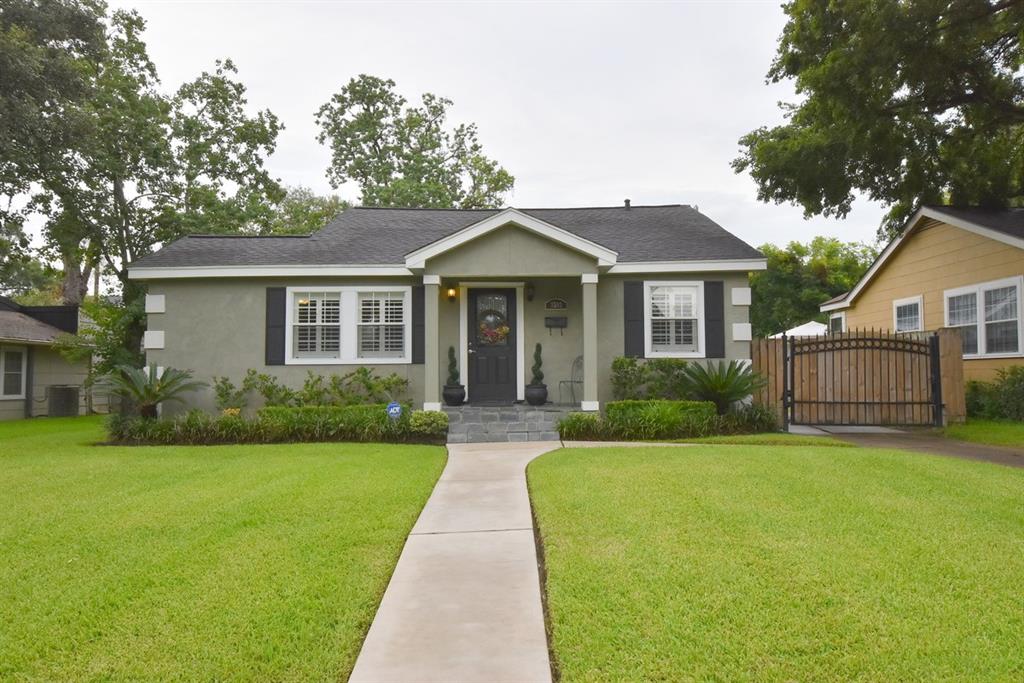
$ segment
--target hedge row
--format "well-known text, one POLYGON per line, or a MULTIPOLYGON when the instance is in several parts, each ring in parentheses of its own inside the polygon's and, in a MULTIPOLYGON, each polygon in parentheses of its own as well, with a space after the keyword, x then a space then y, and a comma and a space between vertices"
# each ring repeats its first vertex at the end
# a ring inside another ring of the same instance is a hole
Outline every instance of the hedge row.
POLYGON ((775 431, 779 428, 774 412, 758 406, 748 406, 727 415, 718 415, 712 402, 653 400, 627 400, 607 403, 605 417, 592 413, 571 413, 560 420, 558 427, 561 438, 567 440, 664 440, 731 434, 756 433, 775 431))
POLYGON ((388 417, 385 405, 280 407, 268 407, 260 410, 254 420, 231 414, 215 416, 199 411, 193 411, 174 419, 148 419, 113 415, 108 421, 108 432, 111 443, 132 445, 185 445, 252 444, 335 441, 444 444, 448 429, 448 415, 439 411, 405 411, 397 421, 388 417))

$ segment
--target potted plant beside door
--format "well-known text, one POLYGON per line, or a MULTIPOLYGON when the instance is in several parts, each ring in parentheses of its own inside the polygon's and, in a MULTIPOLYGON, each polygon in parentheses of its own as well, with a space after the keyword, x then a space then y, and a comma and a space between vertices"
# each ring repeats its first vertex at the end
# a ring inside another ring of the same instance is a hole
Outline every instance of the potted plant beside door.
POLYGON ((530 405, 537 406, 543 405, 547 400, 547 388, 543 381, 544 375, 541 370, 542 364, 542 346, 537 342, 533 356, 534 358, 534 363, 532 367, 532 378, 530 384, 525 387, 525 396, 526 400, 530 405))
POLYGON ((465 389, 463 385, 459 383, 460 376, 456 361, 455 349, 450 345, 448 353, 448 378, 446 383, 443 388, 442 395, 445 403, 449 406, 461 406, 465 399, 465 389))

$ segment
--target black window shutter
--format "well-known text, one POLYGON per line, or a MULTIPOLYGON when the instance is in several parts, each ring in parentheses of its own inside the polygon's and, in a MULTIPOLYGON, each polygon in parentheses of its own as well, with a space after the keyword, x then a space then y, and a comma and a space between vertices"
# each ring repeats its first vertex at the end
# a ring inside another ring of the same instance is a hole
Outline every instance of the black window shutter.
POLYGON ((423 364, 425 360, 425 286, 412 286, 412 310, 411 314, 412 332, 412 364, 423 364))
POLYGON ((705 355, 707 358, 720 359, 725 358, 725 326, 724 303, 724 283, 720 281, 704 281, 704 311, 706 326, 706 343, 707 347, 705 355))
POLYGON ((285 365, 286 303, 286 289, 282 287, 267 287, 266 292, 266 326, 265 359, 266 365, 285 365))
POLYGON ((624 296, 624 356, 633 357, 643 358, 645 354, 644 329, 644 289, 642 281, 625 281, 623 290, 624 296))

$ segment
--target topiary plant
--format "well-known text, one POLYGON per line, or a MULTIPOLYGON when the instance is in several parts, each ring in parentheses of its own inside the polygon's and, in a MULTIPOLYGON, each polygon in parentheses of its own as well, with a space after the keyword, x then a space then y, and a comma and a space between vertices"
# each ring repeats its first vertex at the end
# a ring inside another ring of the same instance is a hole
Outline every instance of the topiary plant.
POLYGON ((458 386, 460 378, 459 372, 456 359, 456 355, 454 347, 450 345, 448 352, 448 379, 446 383, 449 386, 458 386))
POLYGON ((538 342, 535 347, 535 350, 533 355, 534 363, 531 369, 532 375, 531 385, 538 386, 543 386, 544 375, 541 369, 542 365, 542 345, 538 342))

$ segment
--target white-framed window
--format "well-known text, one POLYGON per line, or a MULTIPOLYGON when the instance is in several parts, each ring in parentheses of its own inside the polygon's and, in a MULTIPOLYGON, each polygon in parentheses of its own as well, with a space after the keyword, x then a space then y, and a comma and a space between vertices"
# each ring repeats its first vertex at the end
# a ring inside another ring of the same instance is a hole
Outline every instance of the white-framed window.
POLYGON ((0 400, 25 399, 25 383, 27 360, 27 348, 18 346, 0 346, 0 400))
POLYGON ((321 286, 317 287, 288 287, 286 291, 286 364, 357 364, 369 361, 376 363, 411 363, 411 286, 321 286))
POLYGON ((292 350, 295 358, 340 359, 341 343, 341 293, 337 291, 299 291, 292 294, 293 303, 291 321, 292 350))
POLYGON ((846 316, 844 311, 834 312, 830 314, 828 324, 828 334, 834 334, 846 332, 846 316))
POLYGON ((923 330, 923 299, 921 295, 893 300, 893 329, 897 332, 914 332, 923 330))
POLYGON ((358 293, 359 308, 358 331, 358 354, 360 358, 401 358, 405 352, 405 336, 406 304, 404 292, 398 291, 367 291, 358 293))
POLYGON ((644 321, 646 352, 647 357, 705 357, 705 332, 703 282, 663 281, 646 281, 644 285, 645 298, 644 321))
POLYGON ((944 291, 945 326, 961 329, 964 357, 979 357, 983 356, 1002 357, 1022 355, 1022 341, 1024 337, 1024 305, 1021 300, 1024 289, 1024 275, 1016 277, 948 290, 944 291))

